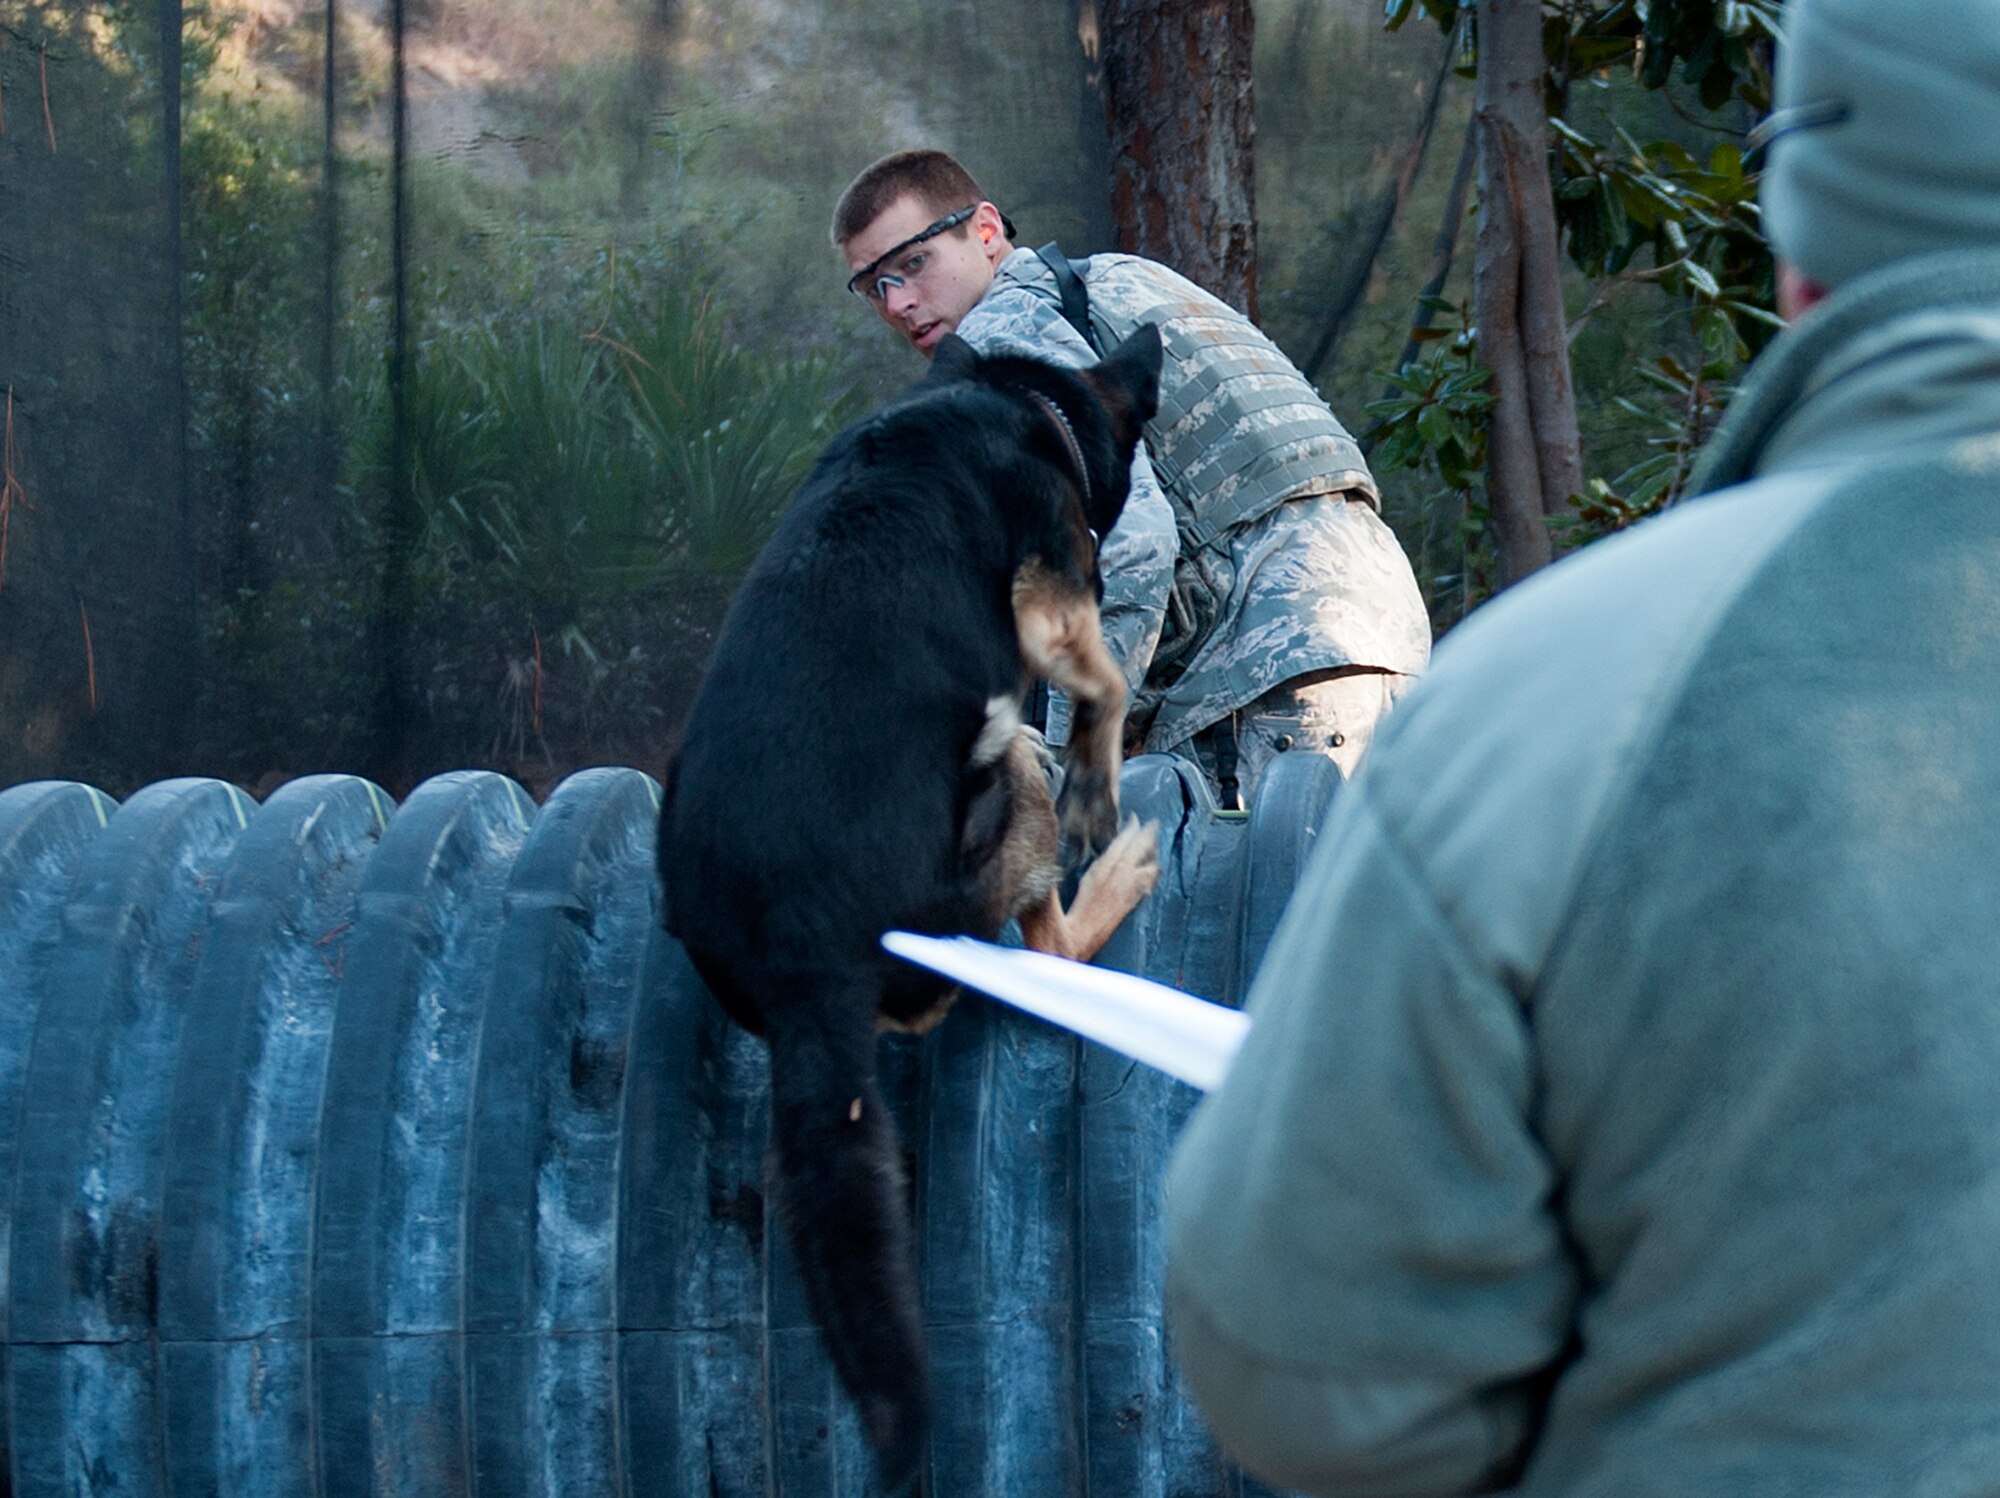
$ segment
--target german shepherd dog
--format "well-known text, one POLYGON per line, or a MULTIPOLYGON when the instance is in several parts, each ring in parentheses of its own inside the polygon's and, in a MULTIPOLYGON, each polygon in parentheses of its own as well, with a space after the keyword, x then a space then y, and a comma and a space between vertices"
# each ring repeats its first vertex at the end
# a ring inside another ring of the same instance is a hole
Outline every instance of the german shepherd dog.
POLYGON ((923 1031, 940 1019, 955 990, 881 951, 885 929, 992 936, 1016 916, 1030 945, 1083 959, 1095 953, 1158 878, 1153 827, 1119 827, 1117 798, 1125 685, 1099 633, 1097 541, 1120 519, 1141 427, 1156 412, 1162 351, 1157 329, 1143 327, 1097 366, 1074 372, 1018 357, 981 357, 956 336, 944 339, 922 384, 831 441, 734 599, 664 787, 658 847, 666 924, 729 1014, 770 1047, 772 1186, 813 1312, 840 1377, 859 1407, 885 1486, 899 1489, 918 1473, 929 1427, 930 1393, 900 1147, 877 1084, 877 1030, 923 1031), (1053 796, 1038 736, 1021 728, 1022 694, 1039 677, 1067 692, 1075 710, 1060 796, 1053 796), (1061 901, 1062 839, 1090 863, 1067 910, 1061 901))

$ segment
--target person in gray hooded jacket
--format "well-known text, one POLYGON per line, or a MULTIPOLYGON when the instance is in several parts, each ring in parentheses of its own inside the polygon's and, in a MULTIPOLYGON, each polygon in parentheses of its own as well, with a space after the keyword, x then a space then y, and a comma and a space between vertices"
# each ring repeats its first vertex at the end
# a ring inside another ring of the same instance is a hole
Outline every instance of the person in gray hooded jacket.
POLYGON ((1367 774, 1345 792, 1252 990, 1252 1029, 1230 1075, 1190 1121, 1167 1183, 1169 1329, 1195 1391, 1225 1446, 1259 1474, 1316 1493, 1591 1495, 1968 1495, 2000 1492, 2000 939, 2000 72, 2000 2, 1790 0, 1762 195, 1790 316, 1817 302, 1764 353, 1704 463, 1701 499, 1549 569, 1461 625, 1379 735, 1367 774))

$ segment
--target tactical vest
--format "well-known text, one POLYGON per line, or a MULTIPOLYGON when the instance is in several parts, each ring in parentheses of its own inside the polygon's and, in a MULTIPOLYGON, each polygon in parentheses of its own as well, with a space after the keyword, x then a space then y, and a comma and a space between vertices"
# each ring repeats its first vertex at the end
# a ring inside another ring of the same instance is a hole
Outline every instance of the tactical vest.
POLYGON ((1101 355, 1145 322, 1158 324, 1165 350, 1159 412, 1143 433, 1151 465, 1176 518, 1180 552, 1168 612, 1137 711, 1180 676, 1205 641, 1234 581, 1226 549, 1215 544, 1230 531, 1261 518, 1289 498, 1358 490, 1378 509, 1380 497, 1357 444, 1288 358, 1244 316, 1165 266, 1130 255, 1102 254, 1070 263, 1052 244, 1038 252, 1014 254, 1001 264, 994 284, 1022 288, 1061 310, 1101 355), (1082 287, 1062 285, 1064 269, 1074 269, 1082 287))
MULTIPOLYGON (((1378 507, 1380 498, 1357 444, 1284 353, 1241 314, 1169 269, 1131 255, 1104 254, 1072 262, 1089 293, 1090 340, 1101 353, 1114 347, 1142 323, 1158 323, 1165 348, 1160 410, 1144 434, 1155 473, 1193 544, 1205 547, 1223 532, 1256 520, 1289 497, 1360 489, 1378 507)), ((1061 309, 1055 270, 1036 256, 1015 254, 997 272, 996 283, 1021 286, 1061 309)))

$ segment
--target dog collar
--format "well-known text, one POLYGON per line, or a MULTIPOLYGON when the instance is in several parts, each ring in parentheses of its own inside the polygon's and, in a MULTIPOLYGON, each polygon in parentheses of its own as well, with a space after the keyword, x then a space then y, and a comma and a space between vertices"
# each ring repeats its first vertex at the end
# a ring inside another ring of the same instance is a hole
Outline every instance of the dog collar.
MULTIPOLYGON (((1085 509, 1087 514, 1092 498, 1092 488, 1088 470, 1080 445, 1069 420, 1058 404, 1038 390, 1024 391, 1043 407, 1054 419, 1065 440, 1066 447, 1074 463, 1083 492, 1085 509)), ((1098 540, 1096 532, 1092 529, 1093 542, 1098 540)))

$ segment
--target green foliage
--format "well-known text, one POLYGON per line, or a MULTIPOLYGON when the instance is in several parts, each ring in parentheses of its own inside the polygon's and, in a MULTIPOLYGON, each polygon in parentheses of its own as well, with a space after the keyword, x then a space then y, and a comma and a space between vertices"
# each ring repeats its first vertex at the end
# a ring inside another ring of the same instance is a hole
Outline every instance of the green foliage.
MULTIPOLYGON (((319 409, 311 369, 320 339, 298 337, 297 329, 318 325, 322 294, 310 249, 316 244, 317 185, 310 136, 261 96, 198 95, 183 127, 183 352, 188 393, 188 436, 195 483, 222 501, 211 518, 220 524, 225 514, 241 525, 261 497, 283 503, 306 488, 305 464, 311 453, 319 409)), ((265 529, 282 518, 268 512, 258 518, 265 529)), ((227 588, 247 580, 230 577, 227 588)))
MULTIPOLYGON (((96 0, 85 6, 60 0, 17 0, 0 28, 20 43, 47 45, 50 56, 64 62, 84 57, 131 95, 160 95, 161 63, 160 7, 156 0, 96 0)), ((193 96, 210 81, 224 43, 239 19, 225 8, 226 0, 181 0, 180 81, 184 98, 193 96)), ((152 110, 138 109, 122 114, 119 121, 135 144, 158 143, 158 119, 152 110)))
POLYGON ((1663 397, 1646 404, 1621 395, 1615 400, 1644 430, 1645 455, 1611 479, 1591 478, 1577 501, 1574 516, 1556 518, 1570 546, 1625 527, 1656 512, 1681 494, 1700 448, 1717 423, 1735 386, 1714 377, 1719 362, 1712 361, 1691 372, 1669 353, 1636 370, 1638 377, 1663 397))
POLYGON ((1746 170, 1740 145, 1732 139, 1715 144, 1704 162, 1679 143, 1667 139, 1642 148, 1625 129, 1616 128, 1617 147, 1604 148, 1561 119, 1551 119, 1555 148, 1558 217, 1566 230, 1569 256, 1585 274, 1597 280, 1633 274, 1654 280, 1688 305, 1692 329, 1713 358, 1735 362, 1747 359, 1780 323, 1769 307, 1774 297, 1771 260, 1758 217, 1755 173, 1746 170), (1642 249, 1650 251, 1651 267, 1631 273, 1631 262, 1642 249))
MULTIPOLYGON (((417 353, 404 401, 421 529, 419 574, 437 589, 504 589, 538 627, 554 634, 576 623, 587 601, 609 599, 692 575, 732 582, 760 549, 823 442, 857 412, 858 401, 827 357, 754 353, 729 340, 709 303, 684 290, 651 300, 627 293, 617 318, 592 332, 538 320, 512 331, 486 327, 428 341, 417 353)), ((363 389, 356 419, 379 435, 360 481, 366 493, 386 490, 387 380, 376 372, 363 389)))
MULTIPOLYGON (((730 588, 766 537, 826 437, 858 411, 863 398, 833 355, 742 344, 700 287, 713 283, 697 236, 668 227, 624 254, 588 246, 525 213, 496 232, 491 189, 427 163, 417 177, 405 434, 420 525, 409 561, 418 599, 412 665, 427 716, 416 737, 430 763, 504 762, 594 753, 650 763, 687 697, 730 588)), ((387 358, 389 258, 385 219, 342 212, 334 324, 327 329, 319 126, 286 95, 205 83, 189 99, 183 136, 187 283, 184 321, 190 444, 205 584, 203 719, 212 762, 253 780, 263 769, 366 758, 391 443, 387 358), (341 376, 324 392, 319 357, 329 334, 341 376)), ((344 204, 382 202, 388 174, 373 154, 347 152, 340 163, 344 204)))
MULTIPOLYGON (((420 736, 437 762, 498 762, 526 775, 584 756, 650 763, 689 699, 728 594, 781 515, 822 444, 858 411, 860 398, 833 359, 748 348, 731 336, 719 310, 687 286, 649 295, 628 285, 596 327, 558 314, 484 321, 430 334, 415 348, 403 412, 419 525, 410 558, 419 615, 408 627, 426 719, 420 736)), ((385 544, 391 422, 386 366, 377 359, 343 381, 341 428, 360 440, 350 449, 355 538, 350 557, 370 557, 385 544)), ((294 630, 279 629, 300 664, 310 658, 294 630)), ((327 597, 303 613, 331 615, 337 590, 331 578, 327 597)), ((239 625, 243 649, 266 649, 262 637, 239 625)), ((254 601, 241 612, 249 626, 264 620, 254 601)))
MULTIPOLYGON (((1773 264, 1757 212, 1757 176, 1745 162, 1740 136, 1770 97, 1769 57, 1777 22, 1776 0, 1619 0, 1596 4, 1552 0, 1543 7, 1551 173, 1558 223, 1583 289, 1569 329, 1580 360, 1603 330, 1605 394, 1579 404, 1586 431, 1599 438, 1596 456, 1620 454, 1614 475, 1590 477, 1571 514, 1554 520, 1559 546, 1573 547, 1655 512, 1681 496, 1696 451, 1720 417, 1739 372, 1777 329, 1773 264), (1626 121, 1651 113, 1657 133, 1643 142, 1626 121)), ((1393 395, 1371 407, 1378 469, 1435 471, 1447 500, 1475 519, 1484 458, 1482 377, 1469 366, 1477 333, 1461 324, 1449 344, 1465 358, 1436 347, 1390 379, 1393 395)), ((1388 0, 1387 25, 1396 29, 1420 9, 1445 28, 1464 25, 1465 57, 1476 64, 1476 10, 1455 0, 1388 0)), ((1464 566, 1444 579, 1462 584, 1477 573, 1475 537, 1464 566)))
POLYGON ((769 534, 822 444, 862 408, 860 393, 841 383, 837 364, 826 354, 756 356, 722 337, 710 302, 687 294, 660 299, 651 310, 634 307, 628 331, 616 344, 630 396, 633 427, 670 503, 672 545, 689 566, 716 578, 732 578, 746 567, 769 534))
POLYGON ((1409 471, 1434 480, 1413 506, 1389 505, 1389 517, 1410 551, 1436 628, 1445 628, 1493 592, 1496 560, 1485 535, 1489 514, 1481 489, 1487 451, 1485 415, 1493 405, 1487 369, 1477 360, 1476 334, 1467 307, 1431 297, 1425 309, 1451 321, 1418 330, 1419 357, 1386 377, 1390 393, 1363 408, 1372 423, 1366 434, 1373 466, 1380 472, 1409 471))
POLYGON ((1376 419, 1368 435, 1375 448, 1375 461, 1391 469, 1413 468, 1428 460, 1446 487, 1459 493, 1472 489, 1484 468, 1486 449, 1485 428, 1479 419, 1494 403, 1486 388, 1490 375, 1476 360, 1476 340, 1465 309, 1438 297, 1426 301, 1431 311, 1458 317, 1458 329, 1433 326, 1418 331, 1418 341, 1432 346, 1417 359, 1386 377, 1393 393, 1367 406, 1364 413, 1376 419))
POLYGON ((533 608, 566 623, 587 594, 617 590, 658 562, 657 527, 646 524, 638 474, 619 430, 603 359, 573 331, 558 332, 537 321, 517 332, 480 331, 458 347, 443 342, 426 347, 414 373, 409 407, 418 498, 432 536, 449 554, 496 567, 533 608))
MULTIPOLYGON (((1631 69, 1647 90, 1665 89, 1676 78, 1694 89, 1703 108, 1719 111, 1734 98, 1768 108, 1769 68, 1759 49, 1778 33, 1779 0, 1610 0, 1610 4, 1574 0, 1551 0, 1544 4, 1544 49, 1551 63, 1550 113, 1560 113, 1571 82, 1615 67, 1631 69)), ((1476 23, 1475 6, 1460 0, 1386 0, 1385 25, 1393 31, 1420 10, 1448 31, 1465 15, 1476 23)), ((1476 28, 1467 52, 1476 60, 1476 28)))

